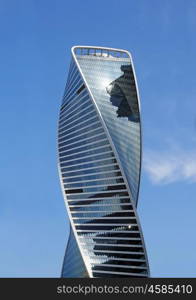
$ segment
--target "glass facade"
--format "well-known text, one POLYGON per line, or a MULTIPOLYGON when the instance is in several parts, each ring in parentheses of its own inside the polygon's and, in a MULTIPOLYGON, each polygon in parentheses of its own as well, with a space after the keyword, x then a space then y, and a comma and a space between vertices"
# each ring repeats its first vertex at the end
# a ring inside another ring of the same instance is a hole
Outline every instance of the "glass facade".
POLYGON ((69 278, 83 278, 88 277, 88 273, 87 273, 85 265, 81 256, 81 254, 74 236, 73 230, 72 229, 70 225, 70 231, 68 243, 67 242, 66 254, 64 258, 63 266, 62 271, 62 277, 69 278))
POLYGON ((62 277, 149 277, 149 270, 143 237, 136 210, 140 178, 141 150, 141 138, 140 117, 137 88, 131 58, 127 51, 104 48, 86 47, 75 47, 71 50, 73 56, 60 112, 58 138, 59 162, 59 170, 62 189, 71 224, 71 230, 64 261, 62 273, 62 277))

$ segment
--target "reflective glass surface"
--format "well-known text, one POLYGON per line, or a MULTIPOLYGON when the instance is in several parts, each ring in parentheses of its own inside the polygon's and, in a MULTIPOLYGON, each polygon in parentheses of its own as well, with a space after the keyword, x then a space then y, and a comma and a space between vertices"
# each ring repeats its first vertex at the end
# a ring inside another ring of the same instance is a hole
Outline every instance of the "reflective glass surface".
POLYGON ((118 58, 110 55, 105 57, 91 54, 93 55, 77 55, 77 60, 81 68, 85 78, 103 117, 115 146, 118 153, 132 193, 133 200, 137 203, 138 190, 140 171, 140 119, 137 94, 134 76, 131 63, 130 58, 118 58))
POLYGON ((66 250, 66 254, 64 258, 63 266, 62 271, 62 277, 69 278, 75 278, 88 277, 87 271, 82 258, 72 230, 70 225, 70 233, 68 242, 66 250))

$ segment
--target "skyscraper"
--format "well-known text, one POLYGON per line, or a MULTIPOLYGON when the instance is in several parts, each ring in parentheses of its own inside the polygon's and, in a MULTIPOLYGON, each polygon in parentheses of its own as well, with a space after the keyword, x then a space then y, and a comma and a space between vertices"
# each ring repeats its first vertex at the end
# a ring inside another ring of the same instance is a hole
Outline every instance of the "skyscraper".
POLYGON ((70 221, 70 233, 65 254, 62 272, 62 277, 149 277, 149 269, 142 231, 137 213, 137 207, 141 166, 141 136, 140 107, 138 91, 132 59, 130 53, 124 50, 99 47, 75 46, 72 50, 72 58, 66 86, 60 111, 58 138, 59 162, 59 170, 61 185, 70 221))

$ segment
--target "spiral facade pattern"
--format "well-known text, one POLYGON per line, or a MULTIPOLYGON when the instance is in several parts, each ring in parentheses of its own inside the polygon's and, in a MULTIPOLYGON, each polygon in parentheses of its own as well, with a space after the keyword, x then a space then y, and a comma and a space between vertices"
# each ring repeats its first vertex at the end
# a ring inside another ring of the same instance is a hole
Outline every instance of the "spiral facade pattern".
POLYGON ((72 58, 66 86, 60 111, 58 137, 59 165, 59 172, 62 190, 70 222, 70 233, 63 264, 62 277, 149 277, 149 268, 143 236, 137 213, 137 207, 141 168, 141 130, 139 97, 134 69, 130 53, 124 50, 98 47, 78 46, 72 48, 72 58))

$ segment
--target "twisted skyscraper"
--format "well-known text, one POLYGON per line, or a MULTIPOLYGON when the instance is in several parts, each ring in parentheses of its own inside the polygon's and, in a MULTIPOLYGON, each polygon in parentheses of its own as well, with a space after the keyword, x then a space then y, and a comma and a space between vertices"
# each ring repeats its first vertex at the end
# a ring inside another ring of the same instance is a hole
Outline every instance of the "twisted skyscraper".
POLYGON ((97 47, 77 46, 72 48, 72 60, 60 112, 58 138, 59 162, 59 171, 62 189, 70 221, 70 233, 62 270, 62 277, 149 277, 149 268, 142 232, 137 213, 137 208, 141 166, 141 131, 139 98, 135 74, 131 55, 125 50, 97 47))

